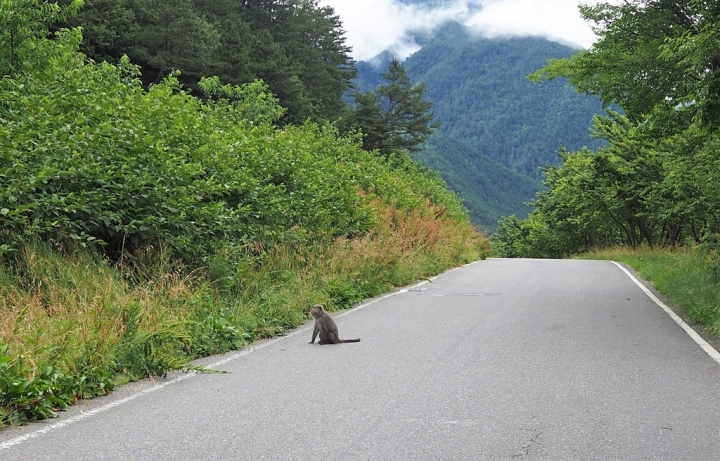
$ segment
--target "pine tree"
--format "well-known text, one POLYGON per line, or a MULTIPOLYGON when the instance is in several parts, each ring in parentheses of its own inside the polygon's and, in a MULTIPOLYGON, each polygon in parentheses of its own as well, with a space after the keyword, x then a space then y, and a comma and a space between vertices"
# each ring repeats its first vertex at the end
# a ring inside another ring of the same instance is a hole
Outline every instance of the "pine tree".
POLYGON ((217 75, 224 83, 241 84, 262 79, 286 110, 280 124, 300 124, 309 118, 316 121, 340 119, 349 108, 342 96, 349 90, 356 72, 339 18, 331 7, 321 6, 319 0, 84 0, 85 7, 75 19, 56 27, 82 25, 85 39, 83 51, 96 61, 115 61, 125 54, 142 67, 142 79, 145 84, 156 83, 173 70, 180 70, 179 81, 194 92, 201 77, 217 75))
POLYGON ((386 156, 403 151, 412 152, 419 151, 427 136, 440 126, 439 122, 433 122, 432 102, 423 100, 426 85, 420 84, 413 85, 405 69, 397 59, 393 59, 387 71, 381 74, 385 83, 373 92, 357 92, 354 96, 355 101, 354 126, 363 132, 363 147, 367 150, 377 150, 386 156))

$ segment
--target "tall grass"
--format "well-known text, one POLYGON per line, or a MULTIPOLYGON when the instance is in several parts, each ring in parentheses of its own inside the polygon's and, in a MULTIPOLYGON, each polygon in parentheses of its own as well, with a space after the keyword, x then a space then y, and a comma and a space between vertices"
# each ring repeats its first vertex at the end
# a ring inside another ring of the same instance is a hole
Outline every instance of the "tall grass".
POLYGON ((230 245, 220 248, 202 270, 189 271, 163 258, 163 252, 150 248, 112 266, 95 253, 81 250, 68 254, 44 244, 26 246, 11 259, 0 264, 0 427, 53 416, 56 412, 79 399, 101 395, 126 381, 187 368, 190 359, 235 349, 260 338, 275 336, 306 321, 309 308, 315 303, 324 303, 330 310, 348 307, 361 300, 486 255, 489 243, 466 222, 444 216, 443 208, 429 205, 423 211, 407 212, 375 201, 379 224, 374 233, 360 238, 340 238, 330 243, 308 247, 290 243, 249 252, 239 252, 230 245))
POLYGON ((705 326, 710 334, 720 335, 720 275, 718 261, 713 252, 683 247, 660 249, 620 247, 584 254, 580 257, 590 259, 606 259, 624 262, 636 270, 666 296, 672 304, 687 313, 692 320, 705 326))

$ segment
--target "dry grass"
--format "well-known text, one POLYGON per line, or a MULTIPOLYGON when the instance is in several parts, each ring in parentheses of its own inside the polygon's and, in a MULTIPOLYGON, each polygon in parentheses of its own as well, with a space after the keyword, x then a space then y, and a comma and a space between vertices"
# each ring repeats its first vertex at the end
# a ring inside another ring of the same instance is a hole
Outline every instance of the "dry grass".
MULTIPOLYGON (((25 248, 13 267, 0 268, 0 345, 12 359, 5 373, 32 384, 49 365, 60 378, 45 377, 51 395, 67 395, 70 404, 79 396, 96 395, 113 386, 107 380, 122 381, 182 367, 190 359, 235 348, 261 337, 273 336, 306 321, 310 305, 321 302, 332 309, 345 308, 368 297, 485 256, 490 243, 465 222, 449 219, 441 208, 428 205, 424 212, 403 210, 374 201, 379 224, 375 233, 359 238, 339 238, 330 244, 308 248, 289 245, 264 250, 260 256, 219 254, 212 267, 188 273, 182 267, 165 263, 158 257, 119 268, 86 251, 65 255, 42 245, 25 248), (86 392, 75 380, 94 382, 94 388, 86 392), (52 389, 62 385, 72 389, 52 389)), ((32 413, 26 406, 12 403, 22 396, 0 395, 0 427, 22 409, 30 418, 47 416, 48 411, 32 413)), ((4 383, 0 372, 0 391, 4 383)))

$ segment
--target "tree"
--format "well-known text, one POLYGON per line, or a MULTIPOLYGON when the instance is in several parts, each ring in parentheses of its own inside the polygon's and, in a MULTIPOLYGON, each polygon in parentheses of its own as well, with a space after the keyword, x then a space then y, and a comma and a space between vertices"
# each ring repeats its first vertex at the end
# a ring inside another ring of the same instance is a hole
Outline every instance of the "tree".
POLYGON ((143 80, 147 83, 157 83, 173 70, 179 70, 188 74, 194 80, 201 78, 211 62, 220 44, 220 35, 211 22, 202 16, 192 0, 135 0, 134 6, 138 22, 136 41, 131 52, 142 65, 144 69, 143 80))
MULTIPOLYGON (((76 14, 62 23, 54 24, 51 30, 57 30, 64 27, 72 27, 83 26, 83 40, 82 51, 90 58, 98 62, 107 61, 117 63, 123 55, 128 53, 136 40, 136 35, 139 27, 134 0, 85 0, 82 9, 76 14)), ((57 4, 62 4, 68 0, 59 0, 57 4)))
MULTIPOLYGON (((74 20, 61 26, 82 26, 86 39, 82 50, 94 60, 116 62, 124 53, 142 67, 144 84, 156 83, 172 70, 180 70, 180 82, 200 95, 197 83, 201 78, 216 75, 224 82, 237 85, 263 80, 287 110, 279 123, 284 124, 299 124, 307 120, 337 120, 347 112, 348 106, 342 97, 350 88, 356 72, 339 18, 330 7, 320 6, 318 0, 85 0, 86 6, 74 20)), ((69 0, 55 0, 61 3, 69 0)))
POLYGON ((308 102, 294 110, 301 118, 296 116, 293 123, 302 123, 305 118, 335 120, 346 112, 347 105, 342 98, 351 87, 351 82, 356 76, 354 62, 349 55, 351 48, 345 45, 344 31, 341 22, 332 8, 326 6, 320 7, 317 0, 294 0, 287 3, 289 8, 279 17, 271 31, 276 42, 280 43, 291 64, 294 73, 302 84, 303 91, 308 102))
POLYGON ((419 151, 427 136, 440 126, 439 122, 433 123, 434 115, 431 111, 433 102, 422 100, 426 89, 424 84, 413 85, 405 69, 397 59, 392 59, 387 72, 381 74, 385 83, 373 92, 354 93, 355 109, 353 120, 354 126, 363 132, 363 148, 367 150, 377 150, 386 156, 403 151, 414 152, 419 151))
POLYGON ((12 74, 20 70, 26 45, 29 40, 44 37, 48 32, 48 26, 56 21, 64 20, 77 13, 83 4, 83 0, 70 0, 63 6, 41 0, 0 0, 0 77, 12 74))
POLYGON ((720 4, 703 0, 627 0, 622 2, 604 3, 580 6, 581 16, 592 23, 599 40, 588 50, 584 50, 567 59, 551 60, 548 65, 533 75, 534 79, 566 77, 578 91, 599 95, 607 105, 617 103, 629 118, 636 122, 661 107, 672 110, 681 104, 694 113, 702 115, 706 121, 720 120, 720 111, 708 112, 720 98, 720 60, 718 44, 720 37, 717 25, 720 20, 720 4))

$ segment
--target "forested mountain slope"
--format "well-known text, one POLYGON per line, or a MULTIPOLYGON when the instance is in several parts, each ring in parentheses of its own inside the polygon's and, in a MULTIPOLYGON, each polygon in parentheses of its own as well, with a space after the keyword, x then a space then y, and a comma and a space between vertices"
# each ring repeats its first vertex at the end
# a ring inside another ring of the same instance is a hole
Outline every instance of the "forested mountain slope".
POLYGON ((414 79, 427 85, 427 97, 435 102, 435 114, 443 123, 443 132, 456 138, 471 141, 487 156, 521 173, 538 178, 541 166, 557 162, 556 151, 560 145, 574 150, 592 143, 588 129, 591 124, 593 114, 603 112, 599 100, 580 95, 563 81, 535 84, 525 77, 547 63, 547 59, 571 56, 575 50, 566 46, 540 38, 528 37, 490 40, 471 35, 470 30, 452 22, 405 62, 405 66, 414 79))
POLYGON ((525 203, 541 188, 540 182, 518 173, 498 163, 479 152, 472 144, 441 134, 429 138, 425 150, 418 154, 417 158, 425 165, 441 173, 442 176, 464 200, 464 204, 468 208, 472 221, 481 227, 492 228, 500 218, 513 214, 517 216, 526 216, 530 209, 525 203))
MULTIPOLYGON (((600 142, 590 137, 589 128, 594 114, 604 112, 599 99, 577 94, 564 80, 534 84, 526 76, 545 65, 548 59, 570 56, 577 50, 542 38, 524 37, 501 39, 486 39, 472 33, 470 29, 456 23, 448 23, 428 39, 422 39, 422 49, 407 58, 403 64, 414 81, 426 84, 426 98, 433 101, 435 116, 443 123, 438 133, 467 147, 464 157, 484 168, 467 168, 464 162, 454 161, 453 148, 446 152, 448 158, 441 162, 438 145, 447 143, 431 140, 427 151, 417 156, 428 165, 438 169, 446 180, 463 198, 477 224, 492 227, 498 217, 515 213, 524 217, 524 203, 532 199, 539 188, 542 166, 559 163, 558 151, 561 146, 571 150, 586 146, 597 147, 600 142), (497 163, 519 174, 513 177, 497 171, 497 163), (493 183, 492 189, 480 184, 493 183), (488 209, 489 202, 496 204, 488 209)), ((374 88, 380 81, 379 73, 391 57, 383 53, 370 62, 359 62, 355 85, 362 91, 374 88)))

